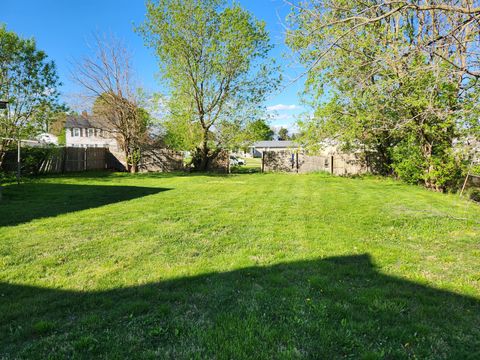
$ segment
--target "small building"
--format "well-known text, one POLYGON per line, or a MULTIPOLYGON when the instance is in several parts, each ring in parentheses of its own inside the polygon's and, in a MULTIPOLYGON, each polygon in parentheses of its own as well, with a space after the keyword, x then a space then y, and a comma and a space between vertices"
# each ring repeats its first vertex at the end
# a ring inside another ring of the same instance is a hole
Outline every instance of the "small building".
POLYGON ((101 147, 108 148, 110 151, 117 152, 121 151, 120 147, 112 129, 107 123, 100 118, 83 113, 82 115, 68 115, 65 123, 66 135, 66 147, 101 147))
POLYGON ((21 140, 22 146, 24 145, 30 147, 36 147, 57 146, 58 144, 58 137, 52 134, 48 133, 42 133, 32 138, 34 139, 23 139, 21 140))
POLYGON ((285 140, 273 140, 271 141, 259 141, 250 146, 250 154, 254 157, 262 157, 263 152, 268 151, 281 152, 288 151, 292 151, 300 148, 300 145, 293 141, 285 140))

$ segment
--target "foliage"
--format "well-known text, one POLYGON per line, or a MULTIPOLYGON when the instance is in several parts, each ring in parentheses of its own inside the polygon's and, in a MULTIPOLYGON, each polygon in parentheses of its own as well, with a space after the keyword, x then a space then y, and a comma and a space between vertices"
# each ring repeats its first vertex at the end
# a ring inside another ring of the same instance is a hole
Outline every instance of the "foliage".
MULTIPOLYGON (((49 60, 45 52, 37 49, 34 39, 23 39, 13 32, 8 31, 4 25, 0 27, 0 100, 8 101, 7 110, 0 110, 0 138, 30 138, 47 129, 52 114, 62 108, 58 101, 59 94, 58 89, 60 85, 54 62, 49 60)), ((6 151, 12 140, 0 139, 0 166, 6 151)))
POLYGON ((453 194, 441 194, 388 179, 373 178, 351 179, 318 174, 292 176, 279 174, 252 174, 227 176, 168 174, 85 173, 42 177, 23 184, 5 186, 0 211, 0 357, 29 359, 66 358, 285 359, 293 358, 350 359, 460 359, 477 358, 480 347, 480 293, 478 248, 480 207, 453 194))
MULTIPOLYGON (((45 147, 34 147, 22 145, 21 152, 21 170, 22 176, 26 176, 37 175, 41 173, 43 167, 48 163, 53 161, 57 158, 61 158, 63 150, 63 148, 52 145, 49 145, 45 147)), ((17 148, 12 147, 6 152, 6 156, 2 165, 2 169, 7 173, 14 174, 17 170, 17 148)))
POLYGON ((266 141, 269 140, 273 140, 274 134, 274 132, 265 120, 261 119, 259 119, 248 124, 247 129, 250 138, 256 141, 260 141, 262 140, 266 141))
POLYGON ((265 111, 262 104, 266 96, 277 84, 277 80, 274 76, 276 69, 267 58, 270 49, 269 36, 265 28, 265 23, 258 20, 237 4, 226 6, 225 2, 220 0, 197 1, 193 0, 161 0, 147 2, 147 21, 138 30, 143 36, 147 45, 154 49, 158 59, 162 77, 170 91, 167 103, 168 115, 165 124, 168 142, 175 146, 183 146, 178 150, 188 150, 194 152, 201 160, 199 166, 201 171, 208 169, 210 163, 220 150, 235 147, 245 141, 245 134, 248 124, 262 118, 265 111))
POLYGON ((58 135, 58 145, 61 146, 66 146, 66 128, 62 129, 58 135))
POLYGON ((22 147, 21 152, 21 166, 22 175, 39 175, 41 168, 45 163, 51 161, 55 157, 61 156, 63 148, 54 146, 50 146, 46 147, 22 147))
POLYGON ((47 132, 57 136, 58 140, 58 145, 62 146, 66 145, 66 131, 65 126, 67 114, 66 112, 57 112, 51 115, 51 122, 48 127, 47 132))
POLYGON ((281 127, 278 131, 278 140, 289 140, 290 138, 288 131, 288 129, 286 128, 281 127))
POLYGON ((468 57, 464 44, 469 47, 473 35, 469 11, 460 16, 455 10, 453 15, 443 8, 426 11, 422 5, 406 2, 403 7, 397 3, 380 3, 372 1, 325 1, 317 6, 308 0, 302 6, 294 7, 290 19, 293 26, 286 39, 290 47, 298 52, 301 60, 309 69, 305 92, 305 100, 313 109, 313 116, 300 122, 302 141, 312 148, 319 147, 322 140, 334 140, 345 148, 356 148, 374 156, 379 163, 375 167, 385 174, 392 171, 409 182, 421 181, 425 186, 437 190, 444 190, 457 183, 463 169, 463 160, 454 154, 454 140, 465 137, 478 123, 478 88, 475 77, 465 68, 459 69, 458 65, 468 57), (463 29, 458 32, 457 24, 463 29))

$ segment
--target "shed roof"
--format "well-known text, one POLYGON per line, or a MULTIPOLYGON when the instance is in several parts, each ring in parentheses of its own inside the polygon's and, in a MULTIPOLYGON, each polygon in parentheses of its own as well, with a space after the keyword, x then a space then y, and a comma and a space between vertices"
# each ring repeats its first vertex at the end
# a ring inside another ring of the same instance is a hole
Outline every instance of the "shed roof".
POLYGON ((255 142, 252 146, 252 147, 259 148, 292 148, 297 147, 300 145, 293 141, 285 140, 274 140, 272 141, 261 141, 255 142))

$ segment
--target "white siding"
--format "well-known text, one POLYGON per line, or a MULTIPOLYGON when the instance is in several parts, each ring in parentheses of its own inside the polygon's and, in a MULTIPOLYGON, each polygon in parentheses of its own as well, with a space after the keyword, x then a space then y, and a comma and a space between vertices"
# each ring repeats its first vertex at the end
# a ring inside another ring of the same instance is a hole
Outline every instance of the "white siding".
POLYGON ((106 147, 113 151, 121 151, 116 140, 109 132, 98 129, 82 129, 76 128, 80 131, 70 128, 66 128, 66 147, 106 147), (71 136, 75 133, 79 133, 80 136, 71 136))

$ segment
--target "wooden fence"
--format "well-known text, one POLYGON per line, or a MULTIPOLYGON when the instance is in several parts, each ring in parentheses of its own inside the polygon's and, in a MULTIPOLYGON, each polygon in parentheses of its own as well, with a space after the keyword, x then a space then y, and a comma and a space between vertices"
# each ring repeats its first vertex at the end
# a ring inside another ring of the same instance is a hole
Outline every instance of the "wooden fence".
MULTIPOLYGON (((22 173, 27 174, 61 173, 66 172, 74 172, 92 170, 103 170, 107 168, 106 157, 109 149, 104 148, 56 147, 48 147, 44 148, 36 147, 26 147, 21 149, 21 165, 22 173)), ((7 151, 2 167, 3 171, 16 171, 17 167, 17 155, 16 151, 7 151)))
POLYGON ((310 172, 323 171, 338 175, 352 175, 366 173, 369 169, 360 158, 355 154, 341 154, 317 156, 312 155, 308 155, 302 152, 290 151, 264 151, 262 157, 262 171, 269 172, 289 172, 306 173, 310 172))
MULTIPOLYGON (((103 170, 107 169, 117 171, 126 171, 125 160, 123 154, 110 152, 107 148, 79 147, 25 147, 21 149, 21 173, 32 175, 50 173, 79 172, 93 170, 103 170)), ((149 149, 143 149, 139 166, 139 170, 143 172, 151 171, 156 172, 166 172, 183 170, 183 156, 181 153, 163 148, 153 148, 149 149)), ((2 171, 17 171, 17 152, 12 150, 7 152, 2 165, 2 171)))

